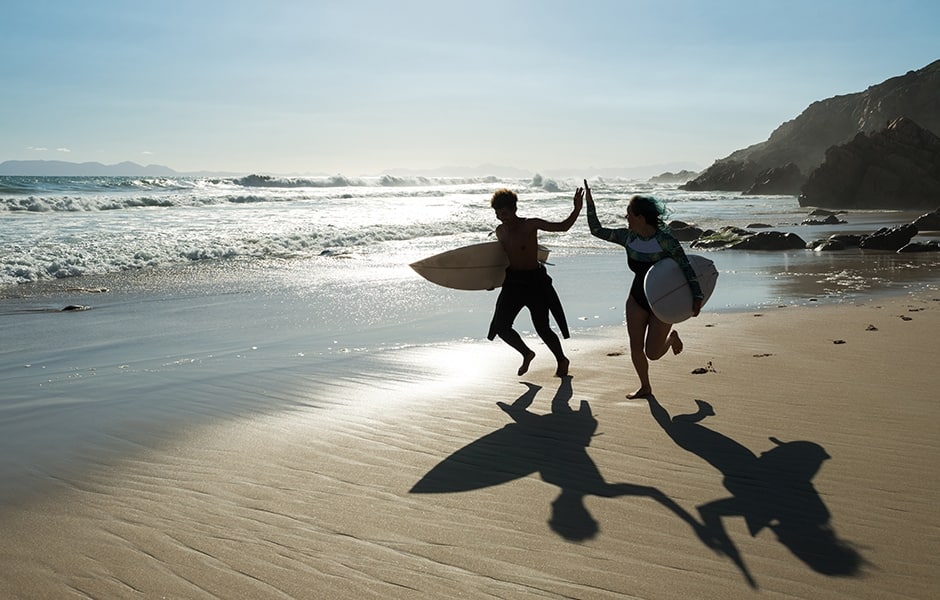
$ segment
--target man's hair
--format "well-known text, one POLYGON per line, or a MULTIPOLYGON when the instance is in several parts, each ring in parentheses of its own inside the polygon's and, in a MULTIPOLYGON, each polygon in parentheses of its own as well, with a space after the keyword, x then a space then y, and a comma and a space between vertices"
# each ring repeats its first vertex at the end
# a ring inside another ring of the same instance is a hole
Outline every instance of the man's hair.
POLYGON ((495 191, 491 199, 491 207, 494 209, 498 209, 506 207, 516 207, 518 199, 516 193, 511 190, 504 188, 502 188, 495 191))

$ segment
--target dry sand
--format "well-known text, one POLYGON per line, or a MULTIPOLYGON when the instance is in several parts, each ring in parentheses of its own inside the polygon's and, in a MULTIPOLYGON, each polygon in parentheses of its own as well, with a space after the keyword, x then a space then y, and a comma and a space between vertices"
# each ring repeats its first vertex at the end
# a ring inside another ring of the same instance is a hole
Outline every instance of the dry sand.
POLYGON ((940 591, 940 481, 940 417, 937 360, 940 302, 924 295, 872 301, 856 305, 774 308, 759 314, 707 314, 680 326, 687 351, 652 364, 655 401, 624 399, 636 386, 622 334, 567 340, 574 378, 555 379, 544 347, 526 377, 515 378, 516 358, 504 344, 473 343, 390 352, 385 376, 352 375, 313 408, 302 383, 279 388, 297 397, 296 410, 177 431, 149 432, 146 445, 130 437, 87 459, 95 466, 50 478, 40 493, 3 507, 0 518, 0 598, 490 598, 932 598, 940 591), (706 402, 716 414, 669 420, 669 416, 695 413, 706 402))

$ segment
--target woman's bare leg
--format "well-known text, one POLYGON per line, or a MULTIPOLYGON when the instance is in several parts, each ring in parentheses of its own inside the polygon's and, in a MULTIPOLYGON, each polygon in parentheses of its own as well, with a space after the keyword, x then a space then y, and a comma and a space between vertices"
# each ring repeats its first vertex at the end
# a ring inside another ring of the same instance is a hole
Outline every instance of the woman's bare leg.
POLYGON ((640 387, 634 392, 627 394, 627 398, 645 397, 651 394, 652 390, 649 378, 649 366, 644 345, 647 334, 647 327, 653 315, 643 309, 630 295, 626 303, 626 317, 632 364, 640 381, 640 387))
POLYGON ((674 354, 679 354, 683 348, 683 344, 677 332, 671 330, 671 325, 663 322, 654 315, 649 315, 649 323, 646 334, 645 353, 648 359, 653 360, 657 360, 663 356, 670 348, 674 354))

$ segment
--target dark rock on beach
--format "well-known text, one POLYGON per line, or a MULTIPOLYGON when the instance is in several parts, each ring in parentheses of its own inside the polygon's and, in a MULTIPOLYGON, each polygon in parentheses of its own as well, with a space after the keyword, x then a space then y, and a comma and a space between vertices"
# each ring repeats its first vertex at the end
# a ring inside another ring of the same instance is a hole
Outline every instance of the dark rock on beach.
POLYGON ((861 241, 865 236, 861 234, 836 234, 829 237, 829 240, 840 243, 848 247, 858 247, 861 241))
POLYGON ((708 236, 704 236, 693 242, 690 247, 694 249, 729 249, 767 251, 776 251, 806 248, 806 242, 796 234, 774 231, 754 232, 734 227, 724 227, 720 231, 708 236))
MULTIPOLYGON (((911 241, 919 232, 919 228, 913 224, 909 223, 892 227, 884 227, 869 234, 835 234, 823 239, 816 239, 807 243, 799 236, 793 233, 776 231, 751 231, 756 225, 741 228, 733 226, 726 226, 717 231, 705 231, 691 241, 689 248, 699 250, 720 250, 727 249, 761 251, 775 251, 803 249, 818 252, 846 250, 851 248, 892 251, 908 253, 940 251, 940 241, 916 242, 911 241)), ((846 223, 826 211, 814 211, 815 214, 828 214, 825 224, 846 223)), ((670 225, 681 231, 685 228, 691 228, 685 222, 673 221, 670 225)), ((814 224, 810 219, 802 224, 814 224)))
POLYGON ((774 251, 800 249, 805 249, 807 243, 796 234, 773 231, 767 231, 765 232, 758 232, 746 237, 739 242, 730 247, 733 249, 768 251, 774 251))
POLYGON ((875 232, 862 238, 859 243, 859 247, 868 250, 882 250, 897 251, 911 242, 911 240, 918 232, 917 228, 912 224, 907 224, 889 228, 882 228, 875 232))
POLYGON ((845 224, 846 221, 840 219, 834 215, 830 215, 824 219, 808 219, 801 222, 802 225, 824 225, 841 224, 845 224))
POLYGON ((694 249, 719 249, 731 247, 751 235, 753 235, 753 232, 733 226, 726 226, 715 232, 704 235, 690 244, 690 247, 694 249))
POLYGON ((899 253, 913 253, 936 252, 940 252, 940 241, 932 241, 928 242, 912 242, 907 244, 899 249, 898 250, 899 253))
POLYGON ((930 213, 927 213, 917 218, 912 224, 917 227, 918 231, 940 231, 940 208, 930 213))
POLYGON ((847 249, 848 245, 838 240, 829 239, 821 241, 812 242, 807 246, 808 248, 818 252, 831 251, 838 251, 847 249))
POLYGON ((842 208, 879 209, 925 208, 935 206, 940 198, 940 138, 911 120, 903 117, 893 121, 882 131, 870 134, 860 133, 850 142, 828 149, 824 163, 810 174, 799 198, 800 206, 820 206, 842 208))
POLYGON ((680 241, 693 241, 701 237, 704 232, 702 229, 692 224, 689 224, 682 221, 675 220, 667 224, 671 232, 676 239, 680 241))
POLYGON ((860 234, 835 234, 826 239, 811 241, 806 248, 816 251, 832 251, 843 250, 851 248, 858 248, 861 240, 864 236, 860 234))

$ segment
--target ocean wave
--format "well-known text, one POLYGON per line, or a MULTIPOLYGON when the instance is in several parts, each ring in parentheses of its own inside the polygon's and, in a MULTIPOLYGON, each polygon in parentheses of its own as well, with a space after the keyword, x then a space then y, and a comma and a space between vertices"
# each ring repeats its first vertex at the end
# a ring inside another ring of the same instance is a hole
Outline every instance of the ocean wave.
POLYGON ((48 212, 74 212, 107 211, 134 208, 155 207, 167 207, 180 206, 174 198, 163 198, 148 196, 134 196, 120 197, 98 196, 91 197, 71 196, 28 196, 26 197, 16 197, 0 198, 0 211, 41 213, 48 212))
POLYGON ((341 175, 325 177, 281 177, 255 174, 240 178, 108 177, 36 177, 0 176, 0 212, 54 213, 59 212, 103 211, 157 207, 198 207, 229 204, 277 203, 314 200, 327 202, 337 199, 415 198, 440 197, 449 194, 484 193, 488 195, 496 187, 508 186, 523 191, 561 192, 568 185, 560 185, 553 180, 539 181, 537 186, 532 181, 502 180, 491 177, 439 177, 382 175, 373 177, 352 178, 341 175))
POLYGON ((122 190, 180 190, 191 189, 199 185, 200 179, 188 177, 131 177, 109 176, 0 176, 0 194, 14 194, 19 195, 61 193, 81 194, 122 190))
MULTIPOLYGON (((199 261, 262 260, 288 258, 309 259, 327 253, 369 258, 372 263, 408 262, 402 256, 426 255, 489 237, 496 223, 487 204, 493 188, 507 186, 521 191, 527 209, 543 215, 566 215, 570 210, 571 192, 549 192, 520 180, 492 180, 488 177, 461 178, 394 177, 390 175, 360 180, 320 178, 321 187, 305 187, 312 179, 284 180, 292 185, 271 186, 272 180, 251 180, 258 185, 242 185, 231 179, 59 178, 0 178, 7 192, 0 195, 0 255, 0 286, 86 275, 101 275, 137 269, 167 268, 199 261), (360 184, 329 188, 329 184, 360 184)), ((599 199, 615 201, 622 187, 598 186, 599 199)), ((571 182, 558 182, 561 189, 571 182)), ((590 238, 586 229, 580 237, 590 238)))
MULTIPOLYGON (((110 211, 127 209, 150 208, 195 208, 229 204, 300 203, 309 201, 328 202, 335 200, 353 200, 362 196, 339 190, 333 194, 321 195, 307 194, 294 190, 294 193, 265 193, 259 188, 253 193, 232 189, 225 193, 178 193, 162 195, 154 193, 138 194, 51 195, 9 196, 0 198, 0 212, 18 212, 43 213, 110 211)), ((394 192, 385 191, 399 188, 382 188, 380 198, 415 198, 440 197, 446 194, 440 190, 407 187, 408 191, 394 192)))
POLYGON ((130 228, 123 234, 102 236, 93 231, 54 241, 41 236, 31 242, 0 248, 0 287, 47 280, 93 275, 100 275, 147 268, 167 268, 192 262, 237 260, 300 259, 340 254, 389 258, 389 244, 407 247, 414 240, 442 240, 428 244, 445 246, 452 238, 489 232, 490 228, 483 224, 463 221, 443 221, 438 223, 397 225, 376 224, 344 228, 333 225, 321 225, 281 231, 259 231, 246 227, 235 230, 221 229, 217 231, 194 228, 188 231, 143 231, 130 228))
POLYGON ((253 174, 248 176, 227 180, 232 184, 245 187, 278 188, 291 188, 374 187, 410 187, 444 185, 450 186, 459 185, 485 184, 490 185, 501 182, 498 178, 492 176, 472 177, 438 177, 416 176, 398 176, 387 174, 369 177, 348 177, 341 174, 332 176, 310 177, 289 177, 253 174))
POLYGON ((323 178, 303 178, 285 177, 253 174, 244 177, 232 179, 233 184, 245 187, 295 188, 308 187, 312 188, 333 187, 350 187, 364 184, 355 180, 349 179, 341 175, 323 178))
MULTIPOLYGON (((489 175, 465 177, 381 174, 373 176, 348 177, 342 174, 327 176, 280 176, 260 174, 253 174, 241 177, 196 177, 192 176, 162 177, 95 176, 0 176, 0 195, 30 196, 46 196, 55 194, 74 195, 127 191, 132 192, 154 191, 159 192, 205 191, 214 190, 218 192, 231 187, 288 189, 305 188, 317 189, 346 187, 350 188, 415 187, 478 185, 486 186, 505 185, 519 189, 536 188, 554 188, 567 189, 580 184, 580 180, 564 180, 544 178, 540 175, 527 179, 504 179, 489 175)), ((635 186, 644 184, 631 180, 608 179, 597 182, 627 182, 635 186)))
POLYGON ((277 178, 256 175, 232 180, 215 179, 127 178, 84 178, 0 177, 0 212, 20 212, 43 213, 105 211, 157 207, 201 207, 213 205, 275 203, 382 197, 438 197, 455 188, 438 184, 430 185, 423 179, 402 179, 389 176, 368 180, 354 180, 340 176, 318 179, 277 178))

